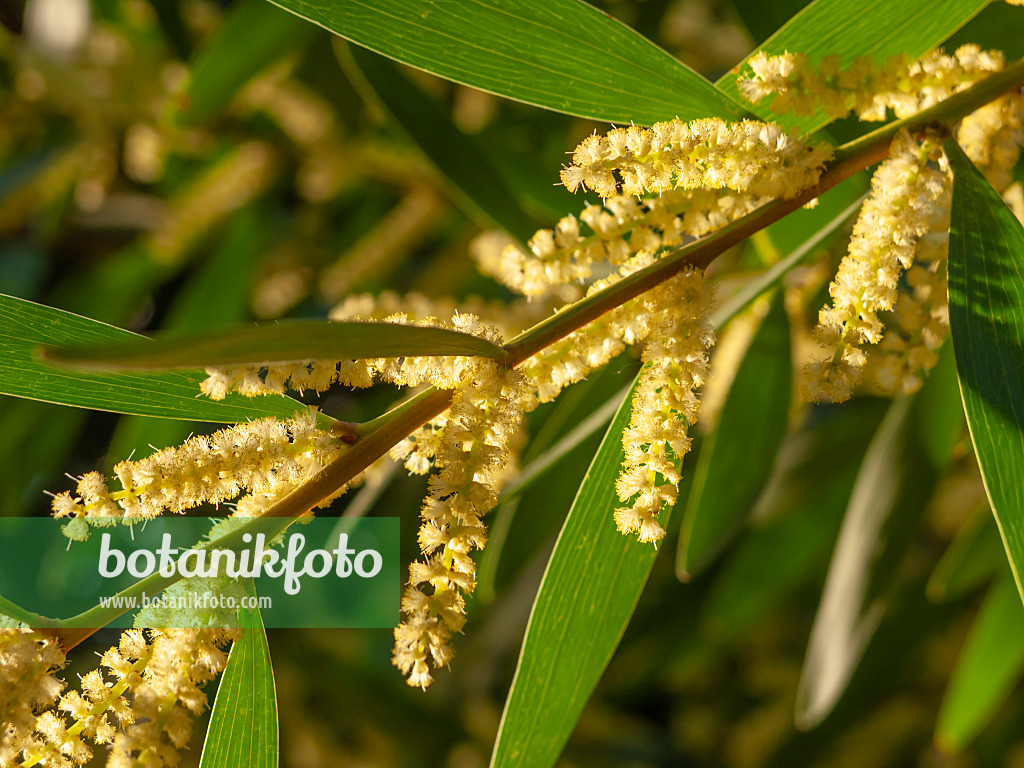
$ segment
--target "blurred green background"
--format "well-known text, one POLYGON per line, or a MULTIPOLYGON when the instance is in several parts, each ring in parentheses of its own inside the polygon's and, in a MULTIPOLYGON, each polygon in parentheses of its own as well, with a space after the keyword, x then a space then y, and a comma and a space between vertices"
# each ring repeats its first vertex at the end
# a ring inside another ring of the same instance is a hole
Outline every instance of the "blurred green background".
MULTIPOLYGON (((261 0, 217 3, 199 0, 3 0, 0 8, 0 291, 139 331, 209 328, 257 319, 323 316, 346 295, 392 291, 511 301, 511 294, 478 274, 466 251, 474 235, 504 225, 520 238, 583 205, 555 184, 566 151, 599 125, 507 101, 398 66, 346 44, 261 0)), ((573 766, 1024 766, 1024 700, 1013 691, 1024 665, 1024 622, 958 411, 955 380, 947 371, 901 412, 882 399, 861 398, 841 407, 792 407, 772 473, 744 519, 683 583, 673 562, 684 513, 682 500, 633 621, 562 758, 573 766), (897 476, 901 496, 884 511, 866 606, 849 606, 858 622, 876 605, 878 620, 834 708, 815 715, 800 675, 834 547, 855 485, 884 481, 897 476), (940 703, 969 634, 981 667, 960 673, 968 686, 935 742, 940 703), (857 474, 868 451, 897 456, 875 479, 857 474), (942 457, 926 455, 937 440, 949 447, 942 457)), ((490 518, 492 535, 455 662, 426 693, 409 688, 390 664, 390 631, 269 630, 279 694, 283 766, 486 766, 530 609, 551 546, 602 435, 609 404, 639 369, 636 357, 624 355, 528 418, 523 467, 572 434, 571 449, 505 498, 490 518)), ((168 446, 214 426, 84 411, 4 397, 0 401, 0 510, 5 515, 47 515, 47 492, 71 488, 64 472, 106 471, 133 452, 168 446)), ((599 4, 714 81, 802 7, 800 1, 612 0, 599 4)), ((405 561, 414 558, 417 519, 426 479, 383 470, 328 512, 401 516, 405 561)), ((843 243, 791 277, 785 289, 795 362, 799 362, 829 275, 843 243)), ((781 224, 716 266, 724 288, 791 250, 808 232, 807 219, 781 224)), ((344 421, 370 420, 392 404, 400 393, 380 386, 367 392, 334 391, 309 401, 344 421)), ((986 10, 957 39, 1022 45, 999 3, 986 10)), ((822 223, 860 195, 866 180, 859 177, 822 200, 822 223)), ((83 671, 115 635, 101 631, 77 654, 67 674, 83 671)), ((203 729, 199 728, 184 765, 197 765, 203 729)), ((683 494, 701 456, 687 456, 683 494)), ((750 336, 737 326, 734 359, 750 336)), ((724 351, 718 369, 736 369, 724 351)))

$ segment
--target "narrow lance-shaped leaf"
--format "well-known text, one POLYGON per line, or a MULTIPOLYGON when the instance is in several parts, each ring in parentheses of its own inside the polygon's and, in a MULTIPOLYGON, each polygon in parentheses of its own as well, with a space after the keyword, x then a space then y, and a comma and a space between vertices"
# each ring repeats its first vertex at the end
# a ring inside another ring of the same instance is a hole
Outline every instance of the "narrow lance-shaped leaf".
POLYGON ((8 395, 78 407, 147 416, 231 423, 265 417, 291 418, 304 405, 283 395, 251 399, 233 393, 218 402, 196 397, 205 374, 197 371, 122 374, 73 371, 51 365, 39 359, 36 352, 41 344, 79 344, 141 338, 131 332, 78 315, 13 297, 0 295, 0 394, 8 395))
MULTIPOLYGON (((754 52, 762 51, 772 56, 788 52, 805 53, 814 65, 824 56, 839 55, 841 68, 848 67, 857 57, 870 56, 879 64, 885 64, 890 57, 905 54, 911 57, 918 57, 938 45, 985 7, 987 0, 822 0, 817 0, 794 17, 754 52)), ((811 116, 799 116, 789 113, 779 115, 772 112, 768 98, 749 109, 763 119, 777 121, 787 128, 809 133, 833 121, 821 109, 811 116)), ((750 71, 746 63, 749 57, 718 81, 717 85, 723 93, 738 98, 737 73, 750 71)))
POLYGON ((970 432, 987 493, 1019 590, 1024 569, 1024 231, 1015 216, 953 140, 945 144, 954 174, 948 267, 950 323, 962 398, 970 432))
POLYGON ((687 120, 713 116, 734 120, 750 116, 744 107, 638 33, 580 0, 325 0, 274 0, 278 5, 364 47, 445 78, 510 98, 561 112, 604 121, 647 124, 676 117, 687 120))
POLYGON ((939 713, 935 736, 937 744, 947 753, 958 753, 975 738, 991 719, 1019 681, 1024 670, 1024 610, 1012 579, 1008 575, 992 584, 973 624, 949 681, 939 713))
POLYGON ((513 684, 507 700, 491 763, 492 768, 543 768, 554 765, 588 699, 622 637, 658 553, 654 547, 618 533, 612 517, 618 503, 614 484, 623 460, 622 433, 630 421, 631 397, 626 397, 610 425, 570 511, 551 556, 529 622, 513 684))
POLYGON ((962 526, 932 572, 926 586, 927 597, 934 602, 949 601, 962 596, 991 580, 1000 570, 1005 562, 1003 545, 986 501, 962 526))
POLYGON ((225 768, 229 766, 245 766, 249 768, 275 768, 278 764, 278 723, 275 684, 265 629, 258 609, 242 610, 238 613, 243 635, 232 646, 227 665, 218 688, 200 761, 200 768, 225 768))
POLYGON ((677 555, 676 574, 685 579, 709 564, 736 532, 752 508, 775 463, 775 459, 786 430, 792 375, 789 325, 783 301, 783 295, 780 291, 774 298, 769 311, 751 341, 731 385, 714 431, 704 443, 694 471, 694 483, 688 499, 677 555))
POLYGON ((505 350, 485 339, 457 331, 384 322, 293 321, 267 325, 238 327, 210 332, 128 339, 118 343, 42 348, 43 357, 56 363, 81 368, 127 369, 144 370, 241 365, 263 365, 315 360, 342 360, 387 357, 442 355, 480 356, 498 360, 505 356, 505 350))
POLYGON ((702 624, 709 638, 726 641, 744 635, 760 620, 769 615, 800 586, 823 578, 842 518, 857 477, 856 462, 835 460, 838 454, 854 459, 862 458, 885 413, 884 402, 878 399, 858 399, 807 424, 784 440, 774 473, 756 506, 750 529, 716 573, 703 606, 702 624), (817 478, 813 486, 805 482, 808 477, 817 478))
POLYGON ((812 631, 797 694, 796 720, 799 727, 811 728, 825 718, 842 696, 877 628, 896 600, 899 568, 940 474, 952 456, 955 435, 962 431, 962 418, 955 402, 955 376, 948 347, 921 390, 913 396, 899 398, 892 403, 860 466, 838 538, 812 631))
POLYGON ((887 607, 884 594, 879 594, 879 585, 872 577, 876 558, 886 550, 886 528, 893 523, 894 512, 907 497, 903 490, 911 474, 907 466, 910 400, 902 397, 891 406, 862 463, 837 542, 812 630, 797 695, 796 722, 800 728, 814 727, 830 712, 846 688, 887 607))

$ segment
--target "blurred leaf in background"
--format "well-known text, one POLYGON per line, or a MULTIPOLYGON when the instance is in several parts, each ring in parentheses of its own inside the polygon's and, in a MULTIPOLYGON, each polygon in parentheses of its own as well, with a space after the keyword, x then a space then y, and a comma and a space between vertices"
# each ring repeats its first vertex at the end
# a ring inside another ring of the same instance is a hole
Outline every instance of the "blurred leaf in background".
MULTIPOLYGON (((188 380, 178 397, 183 411, 157 417, 139 404, 96 411, 84 383, 42 397, 31 342, 57 317, 65 331, 191 334, 250 324, 458 306, 516 332, 545 316, 556 302, 514 300, 511 293, 476 271, 469 244, 486 229, 523 243, 584 204, 556 183, 568 148, 611 121, 743 116, 768 109, 740 103, 732 72, 763 41, 771 53, 790 46, 839 56, 917 54, 951 37, 1022 54, 1020 10, 978 0, 604 0, 593 7, 577 2, 266 2, 266 0, 28 0, 0 5, 0 514, 41 515, 49 511, 44 491, 66 487, 65 473, 107 468, 129 455, 217 429, 216 421, 292 411, 295 400, 194 401, 196 373, 160 374, 188 380)), ((262 681, 257 710, 265 719, 276 683, 281 766, 959 766, 1024 765, 1021 611, 965 425, 949 346, 939 367, 912 401, 862 396, 843 406, 795 404, 795 367, 809 358, 818 307, 849 237, 845 210, 865 191, 863 173, 722 256, 710 272, 729 311, 718 330, 738 352, 721 356, 722 386, 712 426, 686 459, 678 506, 658 554, 618 572, 608 553, 630 544, 610 528, 590 537, 579 516, 606 506, 616 465, 623 413, 616 414, 640 361, 628 352, 527 417, 518 479, 512 480, 491 517, 490 543, 479 559, 480 586, 469 602, 472 630, 456 638, 458 665, 425 693, 409 688, 392 668, 390 631, 253 630, 240 646, 213 715, 217 737, 247 669, 262 681), (585 590, 569 593, 541 586, 563 583, 565 561, 606 555, 594 584, 615 583, 621 591, 607 612, 585 590), (540 694, 556 694, 558 718, 534 711, 540 694)), ((413 535, 427 481, 389 469, 331 507, 328 514, 384 514, 402 517, 404 560, 419 553, 413 535)), ((399 390, 383 385, 358 393, 337 386, 320 398, 298 395, 335 418, 368 421, 392 407, 399 390)), ((1013 216, 999 208, 997 219, 964 229, 997 240, 1013 216)), ((199 766, 205 726, 198 726, 182 765, 199 766)), ((779 117, 810 131, 825 117, 779 117)), ((827 130, 841 137, 864 126, 835 122, 827 130)), ((1020 254, 987 249, 1003 268, 1020 254)))

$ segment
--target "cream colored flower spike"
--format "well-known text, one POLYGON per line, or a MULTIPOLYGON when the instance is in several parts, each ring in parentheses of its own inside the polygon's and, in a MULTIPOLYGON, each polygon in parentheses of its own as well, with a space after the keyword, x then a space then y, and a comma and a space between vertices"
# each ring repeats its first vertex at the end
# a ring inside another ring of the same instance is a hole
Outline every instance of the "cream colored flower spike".
POLYGON ((635 533, 641 542, 657 543, 666 534, 658 519, 662 510, 676 503, 682 457, 690 450, 691 440, 686 431, 697 421, 700 405, 695 390, 705 383, 708 370, 708 351, 714 342, 714 333, 709 320, 712 298, 700 271, 690 270, 681 273, 641 297, 652 313, 652 323, 642 355, 644 367, 634 393, 630 425, 623 434, 624 464, 616 485, 618 498, 627 505, 614 512, 618 529, 625 534, 635 533))
POLYGON ((718 118, 708 118, 686 123, 678 119, 656 124, 648 129, 637 126, 615 129, 604 136, 591 135, 573 153, 573 164, 562 169, 561 180, 570 192, 588 188, 606 199, 621 193, 628 195, 659 194, 674 189, 725 189, 761 196, 791 198, 815 183, 833 152, 827 144, 809 145, 787 134, 776 124, 749 120, 727 123, 718 118))

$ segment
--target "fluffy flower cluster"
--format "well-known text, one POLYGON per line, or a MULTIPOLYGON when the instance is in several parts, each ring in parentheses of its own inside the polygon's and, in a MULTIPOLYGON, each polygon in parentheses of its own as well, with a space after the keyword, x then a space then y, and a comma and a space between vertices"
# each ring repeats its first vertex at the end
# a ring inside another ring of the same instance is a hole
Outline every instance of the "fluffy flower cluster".
POLYGON ((155 516, 164 511, 180 512, 204 503, 218 504, 236 497, 245 490, 250 494, 239 501, 237 513, 242 516, 256 515, 315 474, 342 450, 341 440, 330 433, 316 428, 314 411, 308 411, 292 420, 284 421, 268 418, 234 426, 206 436, 193 437, 179 447, 166 448, 138 461, 123 461, 114 467, 123 489, 112 493, 100 472, 88 472, 78 483, 76 499, 68 491, 54 497, 53 510, 56 517, 72 516, 81 521, 79 526, 74 521, 64 529, 72 537, 89 535, 85 520, 102 523, 102 518, 155 516))
MULTIPOLYGON (((582 380, 592 371, 606 364, 625 350, 626 346, 641 343, 659 326, 659 306, 650 293, 624 303, 521 363, 516 369, 524 375, 521 403, 523 410, 529 412, 542 403, 553 401, 565 387, 582 380)), ((397 461, 404 461, 406 468, 414 474, 424 474, 430 470, 435 456, 440 449, 444 427, 448 417, 442 414, 429 422, 395 446, 390 455, 397 461)), ((651 252, 642 251, 629 259, 608 277, 594 282, 587 290, 587 295, 591 295, 654 263, 657 259, 651 252)))
POLYGON ((84 764, 92 758, 92 750, 87 742, 98 744, 111 744, 118 730, 134 721, 135 713, 125 698, 142 683, 141 673, 150 659, 151 651, 141 632, 132 629, 123 635, 118 646, 109 649, 102 655, 100 668, 92 670, 81 678, 81 691, 69 691, 62 696, 57 709, 72 718, 70 726, 65 716, 53 710, 41 713, 36 723, 37 737, 33 743, 22 748, 26 765, 66 766, 84 764))
POLYGON ((880 121, 885 119, 887 109, 891 109, 901 119, 933 105, 990 73, 1004 69, 1004 59, 999 51, 982 51, 977 45, 964 45, 950 57, 936 48, 915 61, 905 56, 892 57, 888 62, 878 63, 871 56, 858 58, 849 68, 840 70, 840 56, 825 56, 815 67, 803 53, 788 53, 771 57, 761 51, 748 61, 753 73, 738 79, 739 89, 748 100, 755 103, 774 93, 771 109, 778 113, 794 111, 798 114, 814 114, 819 107, 832 117, 842 117, 853 111, 864 121, 880 121))
POLYGON ((625 534, 636 533, 639 541, 657 543, 666 533, 657 518, 664 508, 676 503, 681 458, 691 449, 687 429, 697 421, 700 404, 694 390, 706 382, 708 361, 707 352, 715 340, 709 317, 712 299, 699 271, 685 271, 640 297, 651 314, 650 328, 642 356, 644 367, 634 393, 630 425, 623 434, 625 459, 616 487, 619 499, 628 505, 616 510, 615 519, 619 530, 625 534))
MULTIPOLYGON (((652 305, 641 297, 625 303, 541 351, 519 366, 526 378, 527 386, 524 408, 529 411, 538 405, 555 399, 564 387, 581 380, 592 370, 604 365, 624 350, 627 344, 642 342, 652 330, 652 305)), ((643 251, 630 259, 605 279, 594 282, 587 291, 590 296, 655 262, 656 257, 649 252, 643 251)))
POLYGON ((7 737, 13 730, 8 727, 0 758, 12 758, 19 753, 25 768, 39 764, 51 768, 68 768, 89 762, 94 754, 88 743, 112 745, 107 764, 108 768, 126 768, 140 764, 156 768, 178 764, 180 749, 187 745, 191 732, 190 715, 199 715, 206 706, 206 697, 200 688, 223 670, 228 660, 221 647, 237 634, 235 630, 152 630, 153 638, 149 644, 140 630, 125 631, 118 645, 104 652, 100 667, 81 677, 81 691, 68 691, 61 699, 56 710, 43 711, 33 723, 35 732, 8 748, 7 737))
POLYGON ((410 685, 425 688, 432 682, 431 666, 444 667, 454 655, 449 642, 453 633, 460 631, 465 621, 464 595, 476 588, 475 564, 469 553, 484 546, 487 532, 481 517, 496 504, 495 473, 508 461, 507 443, 521 423, 522 374, 489 361, 479 360, 468 369, 455 392, 444 426, 440 429, 435 460, 440 472, 430 478, 429 492, 421 513, 423 520, 418 539, 424 559, 411 563, 409 585, 402 600, 403 622, 395 629, 394 664, 405 674, 410 685))
MULTIPOLYGON (((353 388, 371 387, 375 380, 406 386, 415 386, 426 382, 443 389, 453 389, 472 358, 461 356, 409 356, 336 361, 328 360, 311 360, 292 364, 263 367, 207 368, 208 378, 201 383, 201 392, 215 400, 220 400, 233 390, 250 397, 268 394, 281 394, 287 389, 302 392, 308 388, 321 393, 336 383, 353 388)), ((489 331, 476 316, 456 313, 449 323, 430 316, 410 324, 451 329, 486 337, 489 331)), ((396 313, 384 319, 388 322, 407 324, 409 319, 405 313, 396 313)))
POLYGON ((885 394, 911 394, 923 386, 923 377, 938 361, 938 351, 948 334, 949 324, 946 271, 951 195, 951 189, 947 186, 930 211, 926 234, 918 240, 914 264, 906 273, 906 288, 901 289, 889 320, 889 327, 878 346, 868 357, 866 371, 875 387, 885 394))
POLYGON ((433 461, 441 447, 441 439, 448 417, 446 412, 432 419, 393 447, 390 452, 391 457, 396 461, 403 462, 406 469, 412 474, 422 475, 428 473, 433 465, 433 461))
POLYGON ((553 230, 541 229, 527 243, 527 250, 514 241, 485 238, 474 241, 473 254, 482 271, 518 293, 532 297, 546 295, 555 286, 590 280, 596 263, 621 264, 633 255, 642 251, 653 252, 682 245, 690 238, 698 238, 723 227, 751 212, 770 198, 755 195, 704 189, 672 189, 653 197, 639 199, 624 195, 613 195, 600 205, 588 205, 578 217, 568 216, 561 219, 553 230))
MULTIPOLYGON (((923 376, 938 362, 938 350, 948 334, 949 320, 946 273, 951 196, 949 184, 929 208, 925 234, 918 240, 914 265, 906 272, 906 286, 901 289, 890 316, 890 329, 869 357, 866 369, 874 386, 882 392, 892 394, 916 392, 923 385, 923 376)), ((1016 166, 1024 133, 1024 97, 1018 92, 1006 95, 965 117, 957 133, 958 143, 996 190, 1005 191, 1012 181, 1012 169, 1016 166)))
POLYGON ((964 118, 957 133, 957 140, 964 151, 997 191, 1004 192, 1013 182, 1013 170, 1019 160, 1021 145, 1024 140, 1024 96, 1018 91, 1001 97, 964 118))
POLYGON ((238 630, 214 629, 170 629, 154 631, 148 661, 140 682, 133 690, 131 706, 134 716, 131 724, 114 737, 108 768, 125 768, 142 765, 158 768, 176 765, 179 761, 179 751, 187 745, 192 731, 192 718, 202 713, 207 705, 207 698, 202 688, 226 668, 227 660, 223 647, 238 636, 238 630))
POLYGON ((603 136, 591 135, 573 153, 573 163, 561 171, 562 182, 571 192, 586 187, 606 199, 620 193, 634 195, 665 192, 672 189, 726 189, 758 196, 791 197, 816 183, 824 165, 831 157, 831 147, 823 144, 811 146, 787 134, 776 124, 748 120, 729 124, 716 117, 686 123, 677 119, 656 124, 648 129, 637 126, 615 129, 603 136))
POLYGON ((920 142, 903 131, 893 140, 889 156, 874 173, 870 195, 863 205, 850 242, 849 252, 842 261, 830 289, 832 304, 821 309, 816 335, 829 357, 809 364, 806 394, 812 400, 845 401, 861 379, 866 362, 865 346, 882 340, 883 326, 878 314, 895 307, 901 273, 913 265, 919 239, 928 231, 933 212, 948 185, 949 177, 941 147, 935 137, 928 135, 920 142))
POLYGON ((36 712, 55 703, 65 684, 52 674, 65 664, 65 656, 56 640, 44 638, 31 630, 7 628, 0 630, 0 724, 0 767, 14 766, 17 757, 40 747, 39 737, 35 732, 36 712))

